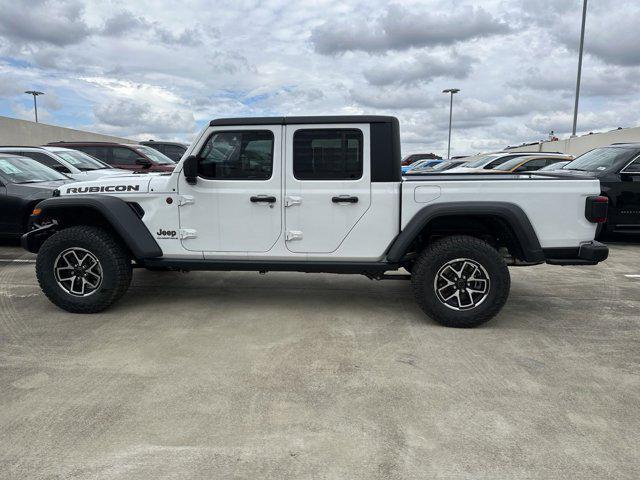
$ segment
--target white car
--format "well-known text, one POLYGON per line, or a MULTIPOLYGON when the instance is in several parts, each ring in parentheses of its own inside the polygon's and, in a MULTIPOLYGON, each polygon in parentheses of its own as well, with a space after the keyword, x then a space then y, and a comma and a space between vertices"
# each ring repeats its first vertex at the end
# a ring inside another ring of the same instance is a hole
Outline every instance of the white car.
POLYGON ((107 164, 83 152, 67 148, 43 146, 45 147, 0 147, 0 153, 10 153, 34 159, 38 162, 68 176, 77 181, 87 181, 115 175, 128 175, 132 172, 126 170, 114 168, 107 164))
POLYGON ((87 313, 102 311, 122 296, 130 285, 133 265, 155 270, 287 271, 361 274, 373 279, 388 279, 387 271, 409 270, 415 300, 426 314, 446 326, 471 327, 485 322, 498 313, 508 298, 510 282, 508 265, 556 264, 593 265, 608 258, 608 247, 593 240, 598 224, 606 220, 607 198, 600 196, 600 181, 587 176, 556 177, 550 174, 537 177, 485 174, 469 175, 439 174, 401 178, 399 121, 391 116, 341 116, 337 117, 291 117, 215 119, 206 126, 170 174, 113 177, 61 186, 54 197, 38 203, 30 220, 35 228, 22 236, 22 246, 37 255, 36 272, 42 290, 53 303, 70 312, 87 313))
POLYGON ((512 159, 520 157, 533 157, 537 156, 552 157, 556 155, 562 157, 565 155, 560 153, 536 152, 500 152, 490 154, 477 156, 469 158, 466 164, 449 170, 446 173, 468 173, 482 169, 486 170, 490 170, 512 159))

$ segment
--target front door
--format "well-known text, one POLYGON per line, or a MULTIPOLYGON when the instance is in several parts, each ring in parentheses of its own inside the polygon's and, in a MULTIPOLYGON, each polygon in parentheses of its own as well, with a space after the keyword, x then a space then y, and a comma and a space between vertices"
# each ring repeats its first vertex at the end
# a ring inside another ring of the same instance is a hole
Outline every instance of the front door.
POLYGON ((179 207, 182 242, 184 249, 212 254, 230 252, 260 253, 269 251, 280 237, 282 228, 282 194, 281 165, 282 125, 268 126, 216 127, 210 130, 204 142, 195 152, 198 159, 198 178, 194 185, 188 184, 181 174, 178 188, 183 204, 179 207))
POLYGON ((288 250, 295 253, 324 254, 336 251, 370 206, 371 196, 370 153, 368 124, 347 124, 343 125, 286 125, 285 206, 285 242, 288 250))

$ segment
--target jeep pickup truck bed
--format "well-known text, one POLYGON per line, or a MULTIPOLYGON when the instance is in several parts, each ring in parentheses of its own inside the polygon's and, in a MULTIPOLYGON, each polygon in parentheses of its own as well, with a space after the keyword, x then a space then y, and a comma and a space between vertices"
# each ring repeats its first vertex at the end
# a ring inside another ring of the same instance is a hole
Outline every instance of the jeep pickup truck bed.
POLYGON ((341 117, 285 117, 216 119, 204 128, 171 174, 136 175, 72 184, 61 188, 56 197, 38 203, 31 220, 33 227, 22 239, 25 248, 38 254, 36 273, 44 293, 58 306, 72 312, 96 312, 108 307, 127 290, 134 265, 151 269, 284 271, 356 273, 382 280, 388 272, 404 268, 409 272, 415 298, 426 314, 444 325, 460 327, 476 326, 492 318, 504 304, 510 291, 508 265, 556 264, 593 265, 607 258, 607 247, 593 240, 598 222, 605 222, 607 205, 597 180, 533 175, 438 174, 401 178, 399 123, 393 116, 345 116, 341 117))

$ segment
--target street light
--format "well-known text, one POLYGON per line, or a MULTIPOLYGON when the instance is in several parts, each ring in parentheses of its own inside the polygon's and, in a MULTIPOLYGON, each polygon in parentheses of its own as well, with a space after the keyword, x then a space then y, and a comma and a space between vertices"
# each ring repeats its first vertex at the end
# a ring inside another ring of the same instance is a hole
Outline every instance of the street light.
POLYGON ((34 103, 35 118, 35 122, 38 123, 37 104, 36 97, 40 95, 44 95, 44 92, 37 91, 33 90, 29 91, 25 91, 24 93, 28 94, 33 95, 34 103))
POLYGON ((583 53, 584 41, 585 29, 587 6, 587 0, 583 0, 583 5, 582 20, 580 41, 579 50, 579 55, 576 88, 574 111, 572 134, 572 138, 576 136, 577 119, 578 111, 579 98, 581 75, 583 53))
POLYGON ((452 125, 452 109, 453 95, 461 91, 457 88, 452 88, 450 89, 446 89, 441 93, 450 93, 450 105, 449 126, 448 145, 447 154, 447 158, 450 158, 451 133, 452 125))

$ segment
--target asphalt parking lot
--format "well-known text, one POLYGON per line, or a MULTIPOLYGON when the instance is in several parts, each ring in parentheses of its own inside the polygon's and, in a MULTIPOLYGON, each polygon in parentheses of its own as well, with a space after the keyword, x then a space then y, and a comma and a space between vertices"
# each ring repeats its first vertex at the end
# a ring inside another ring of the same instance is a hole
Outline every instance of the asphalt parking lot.
POLYGON ((164 478, 383 479, 432 478, 531 479, 640 478, 640 244, 612 245, 610 260, 595 267, 552 267, 512 268, 512 294, 502 313, 486 326, 472 330, 446 329, 425 318, 413 301, 407 281, 374 282, 358 276, 197 272, 187 274, 136 271, 131 289, 121 302, 100 315, 71 315, 52 306, 40 292, 34 276, 33 256, 9 244, 0 249, 0 479, 38 478, 149 479, 164 478))

